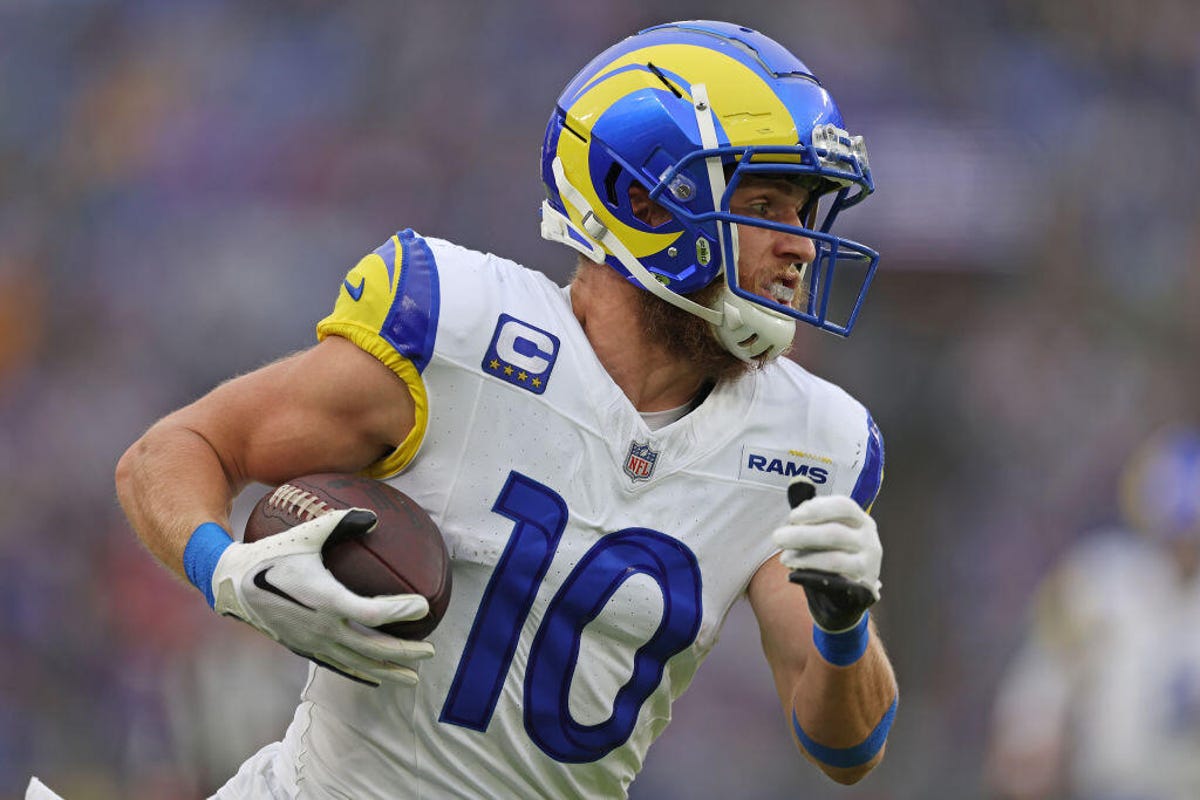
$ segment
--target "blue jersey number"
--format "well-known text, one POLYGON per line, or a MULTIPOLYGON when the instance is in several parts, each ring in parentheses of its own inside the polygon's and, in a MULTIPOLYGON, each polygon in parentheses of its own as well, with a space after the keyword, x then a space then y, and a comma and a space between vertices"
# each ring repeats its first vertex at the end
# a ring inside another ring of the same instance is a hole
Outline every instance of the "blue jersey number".
MULTIPOLYGON (((698 633, 702 611, 701 580, 696 558, 684 544, 659 532, 644 528, 626 528, 603 537, 586 552, 553 597, 532 643, 524 685, 524 723, 531 738, 546 754, 561 762, 579 763, 596 761, 626 741, 634 729, 640 708, 661 680, 666 661, 687 647, 698 633), (663 595, 663 619, 653 636, 634 655, 632 675, 614 699, 612 716, 598 725, 582 725, 573 719, 566 703, 585 627, 598 616, 621 585, 635 574, 647 575, 657 583, 663 595)), ((512 660, 521 631, 538 590, 554 556, 568 518, 568 507, 555 490, 512 471, 492 510, 514 522, 513 532, 486 588, 440 717, 442 721, 482 731, 488 727, 512 660)))

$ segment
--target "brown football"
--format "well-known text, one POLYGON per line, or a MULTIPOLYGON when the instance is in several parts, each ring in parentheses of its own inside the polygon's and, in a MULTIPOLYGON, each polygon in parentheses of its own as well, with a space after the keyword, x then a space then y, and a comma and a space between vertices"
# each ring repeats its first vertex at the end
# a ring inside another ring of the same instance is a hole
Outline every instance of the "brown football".
POLYGON ((451 589, 451 569, 449 556, 440 530, 416 502, 387 483, 356 475, 325 473, 294 478, 264 495, 250 513, 243 538, 248 543, 280 532, 332 510, 355 507, 374 511, 379 523, 367 534, 327 542, 322 552, 324 564, 341 583, 356 593, 364 596, 416 593, 426 596, 431 613, 424 619, 381 626, 380 631, 403 638, 422 639, 434 630, 447 608, 451 589))

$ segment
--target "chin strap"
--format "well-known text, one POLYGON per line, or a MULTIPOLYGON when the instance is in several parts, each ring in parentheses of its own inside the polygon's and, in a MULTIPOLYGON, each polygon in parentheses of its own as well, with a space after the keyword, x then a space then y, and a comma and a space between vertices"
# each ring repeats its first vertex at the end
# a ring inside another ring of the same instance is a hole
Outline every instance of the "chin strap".
MULTIPOLYGON (((691 88, 694 109, 696 113, 702 148, 711 151, 719 147, 713 113, 708 100, 706 84, 694 84, 691 88)), ((719 251, 721 255, 722 265, 721 275, 731 275, 736 282, 739 247, 737 230, 735 226, 718 223, 717 227, 719 251), (726 264, 725 232, 729 231, 731 262, 726 264)), ((712 209, 720 210, 727 185, 725 179, 723 164, 718 156, 711 156, 705 159, 712 199, 712 209)), ((726 278, 728 286, 730 279, 726 278)))
POLYGON ((569 218, 550 205, 549 201, 543 200, 541 208, 541 234, 544 239, 566 245, 579 252, 595 263, 603 263, 605 259, 605 250, 595 241, 579 234, 569 218))
MULTIPOLYGON (((718 240, 722 261, 722 276, 727 284, 717 304, 723 309, 722 323, 713 325, 717 338, 726 349, 744 362, 760 357, 774 358, 789 347, 795 332, 795 321, 780 313, 759 306, 735 294, 729 287, 738 281, 737 261, 739 253, 737 226, 717 223, 718 240), (726 249, 726 231, 729 236, 729 247, 726 249)), ((702 147, 711 151, 719 147, 713 113, 705 84, 693 84, 691 91, 702 147)), ((712 197, 712 209, 721 209, 727 185, 720 157, 712 156, 705 159, 712 197)))
POLYGON ((566 178, 561 159, 556 157, 551 165, 560 195, 565 203, 573 207, 583 215, 583 230, 568 218, 545 203, 543 205, 542 232, 544 237, 567 244, 600 264, 604 259, 605 246, 633 276, 641 286, 665 301, 699 317, 714 325, 722 324, 722 312, 699 304, 670 290, 656 279, 640 262, 616 235, 596 218, 583 194, 566 178), (547 235, 547 209, 551 212, 550 235, 547 235))

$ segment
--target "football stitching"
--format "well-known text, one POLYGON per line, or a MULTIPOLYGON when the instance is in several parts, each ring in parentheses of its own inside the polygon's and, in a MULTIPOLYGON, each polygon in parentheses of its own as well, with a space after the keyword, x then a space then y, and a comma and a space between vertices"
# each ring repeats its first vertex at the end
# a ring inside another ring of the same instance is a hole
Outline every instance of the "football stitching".
POLYGON ((315 495, 300 488, 287 484, 281 484, 271 495, 268 501, 268 506, 292 514, 303 521, 309 521, 329 512, 331 507, 315 495))

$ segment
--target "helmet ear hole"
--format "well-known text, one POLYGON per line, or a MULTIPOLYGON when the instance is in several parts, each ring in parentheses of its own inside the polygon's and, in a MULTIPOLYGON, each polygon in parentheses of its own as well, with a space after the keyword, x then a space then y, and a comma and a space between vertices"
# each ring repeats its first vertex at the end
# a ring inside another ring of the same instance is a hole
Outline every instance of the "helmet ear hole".
POLYGON ((675 219, 668 210, 650 198, 647 190, 639 182, 635 181, 630 184, 628 192, 631 214, 649 228, 655 229, 675 219))
POLYGON ((649 192, 642 182, 631 176, 617 163, 613 163, 608 169, 603 183, 605 198, 608 207, 619 217, 633 217, 650 229, 656 229, 673 220, 673 215, 660 204, 649 198, 649 192))

